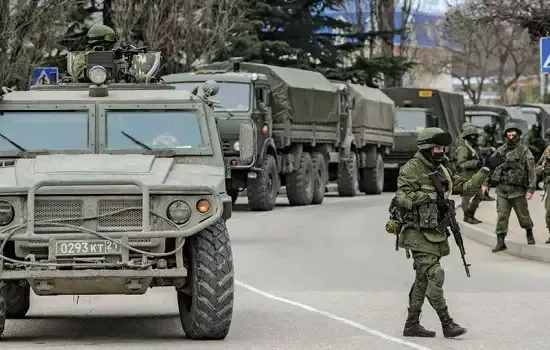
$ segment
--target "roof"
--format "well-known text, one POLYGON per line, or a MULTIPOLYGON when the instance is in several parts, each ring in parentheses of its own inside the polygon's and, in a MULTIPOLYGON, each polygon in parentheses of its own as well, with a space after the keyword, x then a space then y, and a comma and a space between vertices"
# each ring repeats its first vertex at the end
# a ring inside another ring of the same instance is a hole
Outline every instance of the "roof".
MULTIPOLYGON (((213 80, 219 82, 237 82, 250 83, 255 73, 243 72, 222 72, 224 73, 216 72, 215 73, 211 70, 204 70, 199 73, 194 72, 170 74, 162 77, 162 78, 166 83, 176 83, 194 81, 200 82, 208 80, 213 80)), ((267 77, 263 74, 256 74, 259 80, 267 80, 267 77)))
POLYGON ((15 91, 3 96, 3 101, 24 102, 45 101, 49 102, 56 101, 66 101, 85 102, 87 103, 99 101, 134 101, 138 100, 159 101, 182 101, 194 99, 199 100, 189 92, 185 90, 141 90, 137 91, 133 90, 110 90, 108 97, 90 97, 88 90, 80 90, 76 91, 68 90, 53 90, 49 91, 15 91))

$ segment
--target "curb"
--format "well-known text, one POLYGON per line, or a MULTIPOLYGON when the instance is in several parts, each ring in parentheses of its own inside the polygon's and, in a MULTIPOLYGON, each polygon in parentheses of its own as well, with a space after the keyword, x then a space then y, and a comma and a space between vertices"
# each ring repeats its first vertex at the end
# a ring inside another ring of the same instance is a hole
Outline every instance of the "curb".
MULTIPOLYGON (((337 188, 337 184, 331 183, 327 184, 328 192, 337 192, 338 186, 337 188)), ((281 195, 285 195, 286 197, 286 188, 285 186, 281 186, 278 194, 281 195)), ((246 197, 247 195, 246 189, 242 190, 244 191, 239 192, 239 197, 246 197)))
MULTIPOLYGON (((525 243, 519 243, 515 241, 507 239, 506 243, 508 250, 503 252, 514 256, 530 260, 545 262, 550 263, 550 245, 546 246, 540 245, 529 245, 525 243)), ((463 230, 462 235, 486 246, 493 247, 496 243, 496 236, 494 233, 490 233, 482 229, 470 224, 463 222, 459 222, 460 226, 468 228, 468 230, 463 230)))

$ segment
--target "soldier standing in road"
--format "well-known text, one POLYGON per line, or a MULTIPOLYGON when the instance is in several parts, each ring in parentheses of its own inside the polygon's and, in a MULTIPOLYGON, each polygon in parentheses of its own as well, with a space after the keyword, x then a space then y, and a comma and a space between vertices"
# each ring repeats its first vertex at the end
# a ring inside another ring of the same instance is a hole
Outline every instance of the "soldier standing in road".
POLYGON ((472 195, 479 191, 490 170, 494 169, 503 161, 497 153, 487 160, 487 164, 468 181, 449 172, 444 149, 452 143, 451 136, 439 128, 426 128, 420 132, 417 138, 418 153, 401 167, 397 181, 398 187, 395 198, 396 205, 401 213, 400 218, 402 225, 398 230, 398 246, 411 252, 414 260, 413 268, 416 272, 416 277, 409 294, 408 316, 403 331, 403 336, 435 337, 435 332, 424 328, 419 322, 420 313, 426 297, 437 313, 441 322, 444 336, 451 338, 465 334, 467 330, 454 322, 449 313, 443 291, 445 273, 440 264, 440 258, 451 254, 446 234, 436 230, 441 219, 440 210, 447 204, 446 199, 438 199, 436 189, 429 177, 429 172, 438 171, 441 177, 447 197, 452 193, 472 195))
MULTIPOLYGON (((521 131, 515 124, 511 123, 506 126, 504 131, 505 137, 505 144, 497 149, 496 153, 502 154, 507 160, 495 170, 491 176, 491 181, 496 182, 497 206, 497 213, 498 215, 496 227, 497 243, 492 251, 495 253, 507 249, 505 242, 505 238, 507 234, 511 210, 515 211, 520 225, 526 232, 526 236, 528 244, 535 244, 535 240, 533 236, 533 222, 530 216, 527 200, 531 199, 536 188, 536 173, 534 157, 527 147, 520 143, 521 131)), ((488 182, 486 182, 482 188, 485 193, 488 189, 488 182)))
MULTIPOLYGON (((491 153, 496 151, 499 146, 496 140, 496 125, 490 124, 486 124, 483 128, 483 132, 480 137, 478 143, 479 147, 485 149, 487 153, 491 153)), ((481 195, 481 201, 495 201, 495 199, 489 195, 489 191, 481 195)))
MULTIPOLYGON (((451 152, 450 157, 450 165, 452 170, 456 172, 457 166, 457 153, 453 150, 457 150, 460 146, 464 145, 464 140, 460 137, 453 142, 452 146, 453 152, 451 152)), ((469 127, 475 127, 475 125, 470 122, 467 121, 462 124, 461 129, 461 134, 465 129, 469 127)))
MULTIPOLYGON (((476 127, 470 126, 465 128, 461 135, 461 137, 464 141, 460 147, 456 150, 457 164, 457 170, 460 176, 465 179, 471 179, 474 174, 476 174, 481 167, 483 162, 479 154, 478 141, 479 134, 476 127)), ((481 190, 472 196, 467 194, 463 194, 461 206, 464 213, 464 221, 471 224, 478 224, 482 222, 474 217, 481 201, 481 197, 482 193, 481 190)))
MULTIPOLYGON (((550 190, 550 145, 544 150, 543 154, 537 163, 537 173, 543 177, 544 181, 545 212, 546 211, 545 215, 546 225, 550 233, 550 198, 549 194, 550 190)), ((550 244, 550 238, 544 243, 550 244)))
POLYGON ((531 152, 535 159, 539 159, 541 157, 545 147, 545 142, 542 136, 542 127, 538 124, 533 124, 530 131, 527 133, 523 139, 523 144, 526 145, 531 152))

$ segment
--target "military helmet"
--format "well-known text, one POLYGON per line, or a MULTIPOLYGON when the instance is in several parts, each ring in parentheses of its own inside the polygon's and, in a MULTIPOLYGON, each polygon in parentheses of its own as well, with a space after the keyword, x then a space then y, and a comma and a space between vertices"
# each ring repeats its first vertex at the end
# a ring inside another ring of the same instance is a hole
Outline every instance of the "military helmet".
POLYGON ((99 24, 94 24, 89 30, 86 36, 88 44, 105 43, 113 44, 117 42, 117 36, 114 30, 110 27, 105 25, 99 24))
POLYGON ((521 129, 514 123, 507 123, 505 127, 504 132, 505 136, 508 131, 515 130, 518 134, 519 135, 523 134, 522 133, 521 129))
POLYGON ((463 123, 461 127, 461 131, 462 131, 466 130, 464 129, 470 126, 474 126, 475 125, 470 122, 467 121, 463 123))
POLYGON ((434 127, 426 128, 420 131, 417 137, 417 145, 419 149, 430 149, 437 146, 448 146, 452 143, 452 139, 451 135, 440 128, 434 127))
POLYGON ((483 128, 484 131, 488 133, 490 133, 494 132, 495 128, 495 125, 491 124, 486 124, 483 128))
POLYGON ((465 138, 469 136, 477 136, 480 134, 475 126, 468 126, 464 128, 460 136, 464 139, 465 138))

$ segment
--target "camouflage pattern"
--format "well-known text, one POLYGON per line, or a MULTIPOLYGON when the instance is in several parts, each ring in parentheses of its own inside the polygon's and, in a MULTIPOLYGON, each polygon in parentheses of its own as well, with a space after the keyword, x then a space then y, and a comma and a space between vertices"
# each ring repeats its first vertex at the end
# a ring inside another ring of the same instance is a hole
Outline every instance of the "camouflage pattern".
MULTIPOLYGON (((547 146, 542 155, 538 161, 536 167, 537 174, 543 179, 544 185, 544 195, 545 215, 546 227, 550 230, 550 196, 548 195, 550 191, 550 146, 547 146)), ((550 245, 550 238, 545 242, 550 245)))
MULTIPOLYGON (((146 82, 148 78, 152 77, 156 72, 160 66, 160 52, 148 52, 146 53, 140 53, 133 56, 132 65, 129 71, 136 79, 137 84, 146 82)), ((88 81, 85 76, 86 62, 86 54, 92 50, 89 50, 84 52, 80 52, 75 55, 71 65, 72 65, 72 76, 76 78, 78 82, 88 81)))
MULTIPOLYGON (((471 179, 477 172, 481 166, 482 161, 477 143, 477 139, 478 135, 477 128, 471 126, 466 128, 465 128, 461 135, 463 142, 456 151, 456 164, 457 170, 460 176, 465 179, 471 179)), ((482 200, 481 194, 481 190, 474 195, 463 195, 462 198, 461 207, 464 213, 464 220, 469 223, 476 224, 482 221, 473 218, 482 200)))
MULTIPOLYGON (((412 251, 415 279, 409 293, 409 306, 411 310, 417 310, 421 308, 426 297, 437 313, 443 326, 444 332, 449 328, 462 330, 456 334, 466 331, 453 322, 449 315, 443 291, 445 273, 440 264, 440 258, 449 255, 450 251, 447 236, 432 228, 420 228, 418 224, 406 219, 398 241, 399 247, 412 251)), ((448 196, 453 193, 473 195, 480 190, 481 186, 488 175, 488 170, 485 168, 479 171, 468 181, 454 174, 445 167, 445 161, 442 166, 438 166, 426 157, 420 151, 400 169, 396 196, 398 204, 408 213, 419 212, 419 208, 437 206, 436 201, 437 195, 434 187, 427 174, 437 169, 445 181, 448 196)))
POLYGON ((539 159, 544 151, 545 146, 545 141, 542 136, 542 133, 540 125, 534 124, 529 131, 523 138, 523 144, 527 146, 535 158, 535 159, 539 159))
POLYGON ((488 124, 484 126, 482 134, 480 136, 478 143, 479 147, 486 148, 491 148, 491 147, 496 149, 498 146, 495 135, 496 131, 495 126, 491 124, 488 124))

